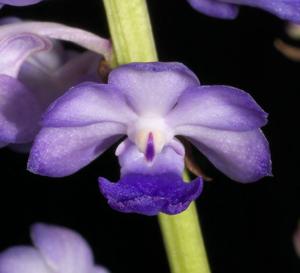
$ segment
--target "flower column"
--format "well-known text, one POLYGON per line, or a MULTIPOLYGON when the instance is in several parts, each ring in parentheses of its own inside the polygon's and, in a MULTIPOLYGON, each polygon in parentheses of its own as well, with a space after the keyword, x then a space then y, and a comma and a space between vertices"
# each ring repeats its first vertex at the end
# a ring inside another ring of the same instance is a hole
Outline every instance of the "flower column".
MULTIPOLYGON (((147 6, 145 0, 104 0, 104 3, 107 15, 114 48, 114 56, 113 65, 119 65, 132 62, 146 62, 157 61, 157 56, 147 6)), ((164 214, 159 215, 159 219, 169 260, 171 269, 173 273, 208 273, 210 272, 206 254, 199 223, 195 204, 193 202, 188 209, 179 215, 173 216, 164 215, 164 214)), ((188 181, 188 174, 184 176, 188 181)))

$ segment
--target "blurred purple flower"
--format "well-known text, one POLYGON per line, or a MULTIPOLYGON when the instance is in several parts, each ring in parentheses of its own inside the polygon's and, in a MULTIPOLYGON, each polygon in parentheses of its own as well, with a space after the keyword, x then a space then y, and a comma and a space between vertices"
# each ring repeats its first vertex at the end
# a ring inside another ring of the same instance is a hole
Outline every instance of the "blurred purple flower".
POLYGON ((225 19, 233 19, 237 17, 239 10, 239 6, 243 6, 243 5, 262 9, 275 15, 285 20, 296 22, 300 23, 300 0, 187 0, 195 9, 209 16, 225 19))
POLYGON ((0 147, 9 144, 18 144, 31 143, 39 129, 39 121, 42 113, 48 106, 52 102, 67 89, 83 80, 100 80, 97 71, 100 59, 106 54, 106 58, 110 52, 110 45, 108 41, 86 31, 55 23, 29 22, 22 22, 15 18, 7 18, 1 21, 8 24, 0 26, 0 137, 0 147), (88 50, 82 53, 74 50, 65 49, 59 40, 63 40, 72 42, 88 50))
POLYGON ((77 233, 71 230, 62 227, 43 224, 36 224, 32 226, 31 232, 31 236, 34 246, 18 246, 9 248, 0 254, 0 272, 3 273, 108 273, 107 270, 94 264, 94 260, 92 252, 86 241, 77 233))
POLYGON ((0 8, 5 5, 19 6, 23 6, 32 5, 40 2, 44 0, 0 0, 0 8))
POLYGON ((299 222, 296 230, 293 237, 293 242, 296 253, 299 258, 300 258, 300 222, 299 222))
POLYGON ((121 66, 111 72, 107 84, 99 84, 91 82, 83 83, 71 89, 52 104, 43 117, 42 123, 43 127, 34 142, 27 167, 32 172, 47 176, 60 177, 72 174, 87 165, 115 143, 127 135, 126 139, 121 142, 116 151, 121 167, 121 180, 117 183, 112 183, 103 178, 99 178, 100 188, 107 199, 111 207, 123 212, 133 212, 151 215, 161 212, 173 214, 183 211, 202 191, 202 182, 201 177, 190 183, 183 182, 181 178, 184 166, 184 147, 175 136, 183 135, 192 143, 219 169, 234 180, 244 183, 255 181, 271 173, 271 164, 268 143, 260 129, 267 121, 267 115, 247 93, 232 87, 224 86, 200 86, 199 81, 192 71, 180 63, 158 63, 133 63, 121 66))

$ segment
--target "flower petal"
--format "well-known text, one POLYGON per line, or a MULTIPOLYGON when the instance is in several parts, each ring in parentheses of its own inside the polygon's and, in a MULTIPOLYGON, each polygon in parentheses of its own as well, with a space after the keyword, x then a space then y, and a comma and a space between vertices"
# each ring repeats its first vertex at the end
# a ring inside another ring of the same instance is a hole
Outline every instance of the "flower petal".
POLYGON ((121 123, 126 123, 136 117, 132 110, 128 107, 122 94, 117 89, 110 85, 100 84, 90 82, 86 82, 78 85, 70 90, 52 104, 43 118, 43 126, 49 126, 62 127, 90 125, 94 123, 111 121, 121 123))
POLYGON ((192 201, 198 197, 202 190, 202 179, 199 178, 192 182, 188 183, 183 182, 181 176, 183 171, 184 163, 183 155, 179 154, 170 146, 165 147, 163 151, 156 156, 152 163, 147 162, 143 154, 139 152, 136 146, 132 144, 129 140, 124 140, 128 143, 122 143, 123 147, 119 155, 119 159, 121 167, 121 175, 122 177, 118 183, 112 183, 104 178, 99 178, 99 182, 100 190, 108 200, 109 205, 116 210, 127 213, 131 212, 149 215, 155 215, 161 212, 169 214, 176 214, 186 209, 192 201))
POLYGON ((223 3, 227 1, 217 0, 187 0, 193 8, 206 15, 219 18, 226 19, 234 19, 237 17, 238 13, 239 10, 237 5, 232 4, 228 3, 223 3))
POLYGON ((155 114, 162 115, 167 113, 176 103, 178 98, 186 88, 199 85, 199 82, 196 76, 185 65, 178 63, 168 63, 157 62, 153 63, 133 63, 121 66, 115 69, 110 73, 108 82, 114 85, 123 91, 129 102, 138 114, 155 114))
POLYGON ((21 246, 17 247, 13 247, 8 249, 0 254, 0 272, 3 273, 53 273, 48 267, 45 263, 42 257, 39 252, 32 247, 21 246))
POLYGON ((40 2, 44 0, 1 0, 0 3, 1 4, 11 5, 16 6, 21 6, 32 5, 40 2))
POLYGON ((271 13, 285 20, 296 22, 300 23, 300 4, 299 0, 278 0, 274 1, 266 0, 220 0, 220 1, 238 5, 245 5, 262 9, 271 13))
MULTIPOLYGON (((55 272, 74 273, 92 272, 93 266, 93 255, 89 246, 82 236, 77 233, 66 228, 43 224, 35 224, 32 228, 31 236, 34 244, 41 253, 48 266, 55 272)), ((35 270, 34 272, 39 272, 35 270)))
POLYGON ((220 129, 238 131, 245 131, 255 129, 264 126, 267 122, 267 114, 262 109, 254 100, 250 95, 243 91, 229 86, 201 86, 196 88, 192 88, 183 93, 183 95, 178 99, 178 103, 174 109, 170 113, 167 118, 169 125, 173 127, 190 124, 189 125, 203 126, 215 129, 220 129))
POLYGON ((0 69, 0 74, 5 74, 14 77, 18 75, 21 66, 28 57, 32 54, 39 51, 49 49, 51 46, 49 42, 45 39, 43 39, 35 35, 25 33, 25 34, 12 35, 5 39, 1 40, 0 47, 0 54, 1 58, 0 69))
POLYGON ((58 128, 46 127, 41 130, 35 139, 29 158, 28 165, 28 171, 42 175, 56 177, 61 177, 73 174, 91 162, 101 154, 120 138, 122 134, 125 134, 125 128, 121 124, 108 122, 106 123, 102 123, 78 127, 62 127, 58 128))
POLYGON ((53 75, 57 79, 55 79, 60 85, 65 87, 65 90, 74 85, 80 83, 84 81, 90 81, 101 82, 102 80, 101 76, 98 71, 100 61, 103 59, 103 56, 90 51, 86 51, 82 53, 73 52, 72 57, 62 66, 57 69, 53 75))
POLYGON ((111 43, 107 40, 87 31, 77 28, 69 27, 65 25, 57 23, 45 22, 21 22, 19 23, 14 23, 0 26, 0 39, 3 39, 3 37, 21 33, 31 33, 49 38, 54 39, 62 40, 72 42, 82 47, 95 52, 104 55, 108 60, 111 56, 111 43))
POLYGON ((269 147, 268 143, 262 132, 258 129, 250 131, 240 132, 235 132, 231 131, 210 129, 205 127, 187 126, 183 126, 176 129, 176 133, 188 137, 195 146, 221 171, 232 179, 243 183, 254 182, 265 176, 271 175, 271 163, 269 147))
POLYGON ((0 142, 13 143, 24 143, 32 141, 38 130, 38 121, 41 114, 41 110, 38 103, 32 93, 21 83, 17 80, 5 75, 0 75, 0 129, 1 127, 0 136, 0 142))
POLYGON ((106 268, 99 266, 95 266, 92 272, 90 273, 109 273, 109 272, 106 268))

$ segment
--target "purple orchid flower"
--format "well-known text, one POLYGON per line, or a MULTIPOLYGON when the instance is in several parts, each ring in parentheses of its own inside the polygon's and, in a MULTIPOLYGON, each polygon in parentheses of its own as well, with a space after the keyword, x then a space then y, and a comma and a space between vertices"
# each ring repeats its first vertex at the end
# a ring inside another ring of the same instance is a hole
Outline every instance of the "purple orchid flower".
POLYGON ((103 55, 108 59, 110 52, 110 43, 106 40, 86 31, 55 23, 29 22, 20 22, 20 20, 13 18, 8 18, 3 21, 8 24, 0 26, 0 129, 0 148, 9 144, 22 144, 32 142, 39 129, 39 121, 42 113, 51 103, 67 89, 83 80, 96 80, 100 81, 100 77, 98 77, 97 68, 103 55), (59 40, 63 40, 72 42, 88 50, 83 52, 65 49, 59 40))
POLYGON ((95 265, 92 252, 86 241, 77 233, 71 230, 62 227, 43 224, 36 224, 32 226, 31 232, 31 236, 34 246, 18 246, 9 248, 0 254, 0 272, 3 273, 108 273, 108 271, 102 267, 95 265))
POLYGON ((300 24, 300 1, 298 0, 241 0, 187 0, 190 4, 193 7, 200 12, 210 16, 225 19, 234 19, 237 17, 239 10, 239 6, 243 6, 243 5, 262 9, 275 15, 282 19, 295 22, 300 24))
POLYGON ((44 0, 0 0, 0 8, 1 8, 5 5, 20 6, 24 6, 36 4, 44 0))
POLYGON ((117 183, 112 183, 103 178, 99 179, 100 188, 112 208, 124 212, 134 212, 153 216, 159 212, 175 214, 187 208, 191 201, 198 197, 202 189, 202 179, 198 178, 192 182, 186 184, 181 178, 184 166, 184 148, 176 136, 184 136, 192 143, 220 170, 234 180, 244 183, 255 181, 271 173, 271 163, 268 143, 260 129, 267 121, 267 115, 247 93, 232 87, 224 86, 200 86, 199 81, 192 71, 180 63, 133 63, 118 67, 110 73, 107 84, 101 84, 86 82, 72 88, 52 104, 43 117, 41 130, 34 142, 29 159, 28 168, 31 172, 46 176, 59 177, 70 175, 82 168, 98 157, 114 143, 127 136, 118 147, 116 151, 121 167, 121 180, 117 183))

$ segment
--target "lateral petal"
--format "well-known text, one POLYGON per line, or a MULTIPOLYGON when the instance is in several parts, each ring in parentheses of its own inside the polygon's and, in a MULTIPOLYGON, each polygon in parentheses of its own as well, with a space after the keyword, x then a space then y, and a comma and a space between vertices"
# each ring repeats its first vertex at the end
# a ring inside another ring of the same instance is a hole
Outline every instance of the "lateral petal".
POLYGON ((254 100, 250 95, 243 91, 229 86, 215 85, 217 86, 200 86, 195 88, 191 88, 183 93, 174 109, 169 114, 167 117, 168 122, 172 128, 173 127, 184 125, 204 126, 214 129, 220 129, 236 131, 246 131, 262 127, 267 123, 267 115, 259 105, 254 100))
POLYGON ((61 177, 73 174, 94 160, 125 134, 125 128, 120 124, 107 122, 78 127, 61 127, 57 128, 53 127, 43 127, 36 137, 31 150, 28 163, 28 170, 34 173, 46 176, 57 177, 61 177))
POLYGON ((195 126, 183 126, 176 129, 176 134, 186 136, 218 169, 233 180, 244 183, 252 182, 256 181, 265 176, 271 175, 271 162, 269 146, 267 140, 259 128, 251 131, 240 132, 232 131, 210 129, 210 128, 195 126))

